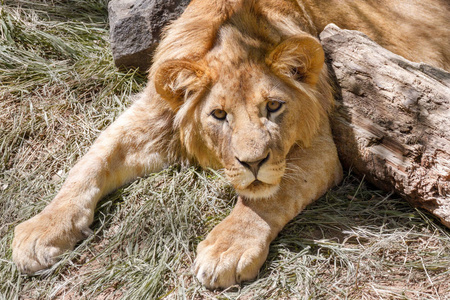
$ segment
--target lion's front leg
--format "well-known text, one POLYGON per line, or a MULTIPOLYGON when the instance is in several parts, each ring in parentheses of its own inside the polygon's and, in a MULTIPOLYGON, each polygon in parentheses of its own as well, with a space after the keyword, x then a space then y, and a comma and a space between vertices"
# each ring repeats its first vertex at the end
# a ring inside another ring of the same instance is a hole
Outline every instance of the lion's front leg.
POLYGON ((101 197, 134 178, 161 169, 166 161, 164 153, 166 145, 159 140, 168 133, 162 132, 171 127, 171 124, 163 124, 157 116, 160 112, 152 108, 142 99, 129 109, 100 136, 88 152, 74 167, 70 172, 60 191, 50 204, 39 214, 16 227, 12 247, 12 253, 13 259, 21 272, 32 273, 50 266, 54 264, 62 253, 74 247, 77 242, 91 232, 89 227, 93 220, 95 207, 101 197))

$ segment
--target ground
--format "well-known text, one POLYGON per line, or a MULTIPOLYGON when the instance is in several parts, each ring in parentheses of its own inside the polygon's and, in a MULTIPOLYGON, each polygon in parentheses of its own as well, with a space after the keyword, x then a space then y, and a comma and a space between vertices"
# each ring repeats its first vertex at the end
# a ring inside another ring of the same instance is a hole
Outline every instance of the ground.
POLYGON ((107 0, 47 1, 6 0, 0 6, 0 299, 285 299, 450 299, 450 232, 425 212, 412 208, 398 196, 379 191, 348 171, 344 182, 328 193, 287 225, 272 244, 267 262, 263 266, 257 279, 223 291, 208 291, 197 282, 190 268, 195 257, 195 248, 212 228, 229 213, 235 201, 235 193, 219 172, 174 166, 160 173, 135 181, 103 199, 98 207, 91 237, 77 245, 75 251, 67 254, 52 269, 32 277, 19 274, 11 260, 11 243, 15 226, 39 212, 56 194, 71 167, 87 150, 101 130, 113 121, 132 101, 132 95, 142 89, 145 83, 144 75, 133 71, 124 72, 115 69, 108 43, 107 0))

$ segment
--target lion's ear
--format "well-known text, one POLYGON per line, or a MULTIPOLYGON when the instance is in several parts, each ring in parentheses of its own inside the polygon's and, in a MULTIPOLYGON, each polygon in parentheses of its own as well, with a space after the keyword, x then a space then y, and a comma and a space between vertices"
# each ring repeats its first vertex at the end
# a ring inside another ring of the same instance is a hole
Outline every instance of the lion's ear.
POLYGON ((324 52, 321 45, 318 40, 310 36, 304 35, 306 36, 297 36, 289 38, 280 43, 266 58, 266 62, 275 72, 281 76, 292 78, 292 79, 314 85, 317 83, 322 68, 324 63, 324 52))
POLYGON ((202 90, 207 85, 208 81, 205 70, 201 65, 193 61, 181 59, 171 60, 162 63, 157 69, 154 76, 154 80, 156 91, 165 99, 169 102, 172 108, 176 109, 188 99, 192 95, 202 90))

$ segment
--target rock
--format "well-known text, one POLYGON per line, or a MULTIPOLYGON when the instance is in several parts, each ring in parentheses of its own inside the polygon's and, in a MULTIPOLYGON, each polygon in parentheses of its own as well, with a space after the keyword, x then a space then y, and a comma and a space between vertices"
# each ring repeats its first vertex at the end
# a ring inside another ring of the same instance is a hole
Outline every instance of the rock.
POLYGON ((138 68, 142 71, 147 71, 151 63, 152 54, 158 44, 163 27, 176 18, 184 11, 190 0, 112 0, 108 6, 110 29, 110 36, 112 52, 116 66, 128 68, 138 68))
POLYGON ((409 61, 381 47, 360 32, 340 29, 332 23, 326 27, 320 36, 331 70, 335 75, 338 87, 336 111, 331 119, 333 132, 341 161, 345 167, 350 168, 370 182, 382 189, 395 192, 402 196, 414 206, 426 209, 440 219, 445 226, 450 226, 450 73, 428 65, 409 61))

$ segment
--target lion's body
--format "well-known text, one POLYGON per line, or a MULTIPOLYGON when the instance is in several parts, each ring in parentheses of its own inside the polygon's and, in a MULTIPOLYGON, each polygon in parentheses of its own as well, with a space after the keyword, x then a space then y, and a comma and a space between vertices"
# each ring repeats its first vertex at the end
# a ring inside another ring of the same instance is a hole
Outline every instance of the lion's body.
MULTIPOLYGON (((450 31, 449 24, 450 2, 443 0, 400 0, 396 1, 382 0, 368 0, 364 1, 344 0, 262 0, 259 7, 264 7, 264 13, 281 26, 290 27, 295 30, 301 30, 317 37, 327 24, 334 23, 342 28, 361 31, 385 48, 412 61, 423 62, 448 70, 450 66, 450 51, 449 47, 450 31)), ((156 63, 170 59, 186 57, 198 59, 208 52, 215 40, 219 27, 236 11, 240 9, 241 0, 234 1, 212 0, 204 4, 200 1, 192 1, 184 16, 175 21, 166 34, 159 47, 154 59, 156 63)))
MULTIPOLYGON (((73 247, 89 230, 96 204, 102 196, 133 178, 160 170, 165 166, 177 162, 196 164, 206 167, 222 168, 240 196, 237 204, 230 216, 217 226, 199 246, 194 270, 199 280, 208 287, 226 287, 240 281, 254 278, 267 256, 269 244, 288 221, 341 180, 342 172, 330 131, 327 114, 333 101, 322 49, 314 36, 331 20, 340 26, 367 29, 367 33, 398 53, 410 58, 421 57, 425 61, 448 69, 449 57, 443 38, 448 37, 448 29, 441 29, 427 49, 415 48, 409 51, 408 44, 423 46, 424 41, 412 41, 396 35, 412 30, 407 26, 398 26, 393 34, 377 32, 391 26, 392 19, 381 17, 388 11, 394 13, 393 7, 381 5, 381 1, 329 1, 340 6, 323 8, 323 1, 283 1, 279 0, 207 1, 194 0, 182 16, 169 27, 155 55, 148 86, 139 100, 99 137, 90 150, 72 170, 58 195, 40 214, 17 227, 13 244, 13 258, 21 270, 31 272, 50 266, 62 252, 73 247), (374 21, 366 14, 373 10, 374 21)), ((434 2, 430 0, 437 22, 446 17, 434 2)), ((427 26, 438 25, 427 18, 427 26)), ((421 37, 426 31, 416 28, 421 37)))

